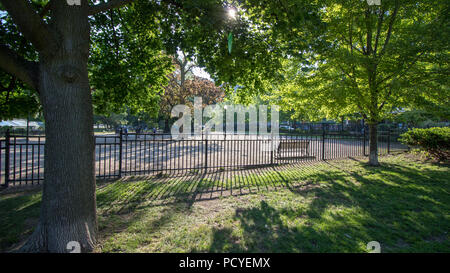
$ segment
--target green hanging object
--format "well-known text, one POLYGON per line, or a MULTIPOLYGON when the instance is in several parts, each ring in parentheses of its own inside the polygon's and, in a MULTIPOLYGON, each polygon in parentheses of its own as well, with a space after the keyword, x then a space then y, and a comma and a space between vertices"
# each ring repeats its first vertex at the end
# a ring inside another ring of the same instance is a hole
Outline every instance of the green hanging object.
POLYGON ((230 32, 228 36, 228 49, 230 55, 232 50, 233 36, 231 32, 230 32))

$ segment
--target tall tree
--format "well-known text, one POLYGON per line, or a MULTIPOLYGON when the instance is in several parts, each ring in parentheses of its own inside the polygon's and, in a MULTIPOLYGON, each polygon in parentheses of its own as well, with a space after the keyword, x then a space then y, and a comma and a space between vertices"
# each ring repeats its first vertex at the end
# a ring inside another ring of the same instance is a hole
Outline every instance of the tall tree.
MULTIPOLYGON (((152 1, 138 0, 80 1, 80 5, 76 5, 77 1, 35 0, 0 0, 2 12, 6 11, 13 24, 12 28, 5 29, 6 34, 17 30, 18 36, 23 36, 38 58, 32 58, 21 52, 13 41, 0 41, 0 69, 21 81, 28 88, 38 93, 46 124, 45 175, 40 221, 34 232, 21 251, 38 251, 65 252, 68 241, 79 241, 83 252, 92 250, 96 241, 97 229, 94 164, 93 109, 88 67, 90 50, 95 56, 97 48, 91 48, 91 24, 95 24, 90 17, 133 2, 123 9, 134 13, 126 18, 135 22, 132 27, 138 29, 136 33, 147 30, 153 33, 146 37, 158 36, 167 54, 172 55, 179 49, 195 54, 201 64, 214 76, 235 84, 243 82, 245 86, 258 88, 265 79, 275 74, 274 69, 277 65, 277 55, 272 49, 276 46, 257 26, 258 20, 246 19, 232 21, 227 15, 228 2, 217 0, 170 0, 152 1), (233 32, 235 47, 231 54, 226 49, 226 42, 229 32, 233 32)), ((114 30, 123 31, 118 23, 111 23, 116 18, 114 14, 103 21, 112 25, 111 47, 124 54, 132 48, 123 49, 117 46, 114 30)), ((104 58, 118 62, 128 61, 115 56, 109 56, 112 52, 106 52, 104 58)), ((161 71, 159 63, 147 63, 149 70, 161 71)), ((95 91, 105 92, 107 88, 96 82, 95 91)), ((132 39, 121 45, 136 46, 132 39)), ((161 49, 159 44, 145 48, 161 49)), ((137 49, 132 57, 139 58, 137 49)), ((139 75, 147 75, 140 70, 139 75)), ((102 54, 104 47, 97 53, 102 54)), ((155 54, 155 60, 160 60, 155 54)))
POLYGON ((416 0, 403 0, 381 1, 381 5, 370 5, 365 1, 322 1, 322 6, 318 11, 322 21, 326 26, 326 30, 320 38, 327 46, 311 50, 300 59, 293 55, 284 62, 286 70, 286 81, 275 95, 280 98, 280 102, 288 108, 296 110, 299 115, 306 115, 315 120, 324 116, 336 119, 346 114, 359 113, 367 121, 370 131, 370 147, 369 164, 378 166, 377 145, 377 124, 395 110, 409 105, 444 104, 448 107, 449 97, 448 56, 449 48, 448 41, 450 37, 448 20, 449 2, 441 0, 422 1, 416 0))
POLYGON ((164 130, 166 133, 170 131, 169 125, 171 117, 171 111, 173 107, 179 104, 185 104, 188 97, 192 96, 192 90, 185 88, 186 77, 191 77, 194 65, 190 63, 184 52, 181 53, 182 56, 172 57, 172 62, 175 68, 175 70, 168 75, 168 82, 160 96, 159 115, 164 121, 164 130))
POLYGON ((5 71, 15 76, 39 94, 46 123, 46 146, 50 148, 45 150, 45 174, 40 221, 32 236, 22 250, 27 251, 45 251, 60 252, 64 251, 69 241, 78 241, 81 245, 82 251, 92 250, 96 239, 97 227, 94 170, 94 147, 92 103, 87 70, 90 42, 90 28, 87 15, 95 12, 94 7, 90 7, 87 1, 83 1, 81 6, 69 6, 66 1, 52 1, 43 6, 40 11, 49 10, 44 20, 31 2, 23 0, 18 1, 0 1, 21 33, 38 53, 38 61, 27 60, 10 45, 2 45, 0 52, 0 67, 5 71))
POLYGON ((192 101, 195 96, 202 97, 205 105, 210 104, 214 104, 222 101, 225 95, 223 88, 216 86, 213 81, 194 75, 192 70, 195 66, 195 64, 189 61, 185 53, 181 52, 180 57, 174 58, 175 71, 168 75, 169 80, 168 84, 164 87, 164 93, 161 95, 159 107, 160 106, 159 112, 160 116, 164 121, 165 125, 164 131, 168 132, 170 131, 169 124, 171 117, 171 111, 173 107, 179 104, 184 104, 192 107, 192 101))

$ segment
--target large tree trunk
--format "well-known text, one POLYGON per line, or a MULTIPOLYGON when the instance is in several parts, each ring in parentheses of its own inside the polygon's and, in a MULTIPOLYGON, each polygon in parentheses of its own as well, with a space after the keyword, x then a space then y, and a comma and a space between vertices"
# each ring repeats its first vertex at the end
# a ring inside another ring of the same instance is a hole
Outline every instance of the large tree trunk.
POLYGON ((38 227, 20 251, 35 252, 68 252, 67 245, 70 241, 76 241, 81 245, 81 252, 92 251, 96 240, 97 226, 95 192, 94 150, 95 146, 93 134, 93 114, 91 96, 88 79, 87 64, 89 52, 90 30, 87 14, 85 9, 67 5, 64 1, 56 1, 52 13, 52 27, 60 34, 61 42, 56 53, 40 55, 40 77, 39 88, 46 124, 45 129, 46 133, 44 182, 40 220, 38 227))
POLYGON ((378 152, 377 145, 378 144, 377 140, 377 124, 375 123, 369 123, 369 140, 370 138, 369 145, 369 151, 370 149, 369 158, 369 165, 374 166, 379 166, 378 156, 378 152))

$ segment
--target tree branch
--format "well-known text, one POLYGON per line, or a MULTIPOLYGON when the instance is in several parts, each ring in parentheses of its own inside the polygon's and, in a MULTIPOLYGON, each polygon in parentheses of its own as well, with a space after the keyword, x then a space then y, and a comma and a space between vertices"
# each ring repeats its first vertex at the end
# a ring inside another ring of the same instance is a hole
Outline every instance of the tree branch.
POLYGON ((369 55, 371 54, 373 50, 372 43, 372 36, 373 36, 372 32, 372 28, 371 11, 368 7, 365 13, 366 25, 367 31, 366 36, 366 40, 367 46, 366 44, 367 54, 369 55))
POLYGON ((363 40, 362 36, 362 32, 360 31, 358 32, 358 36, 361 46, 361 47, 363 54, 366 54, 366 49, 365 49, 363 40))
POLYGON ((110 19, 111 24, 110 25, 112 29, 114 41, 116 49, 116 54, 117 62, 119 59, 119 43, 117 35, 115 28, 114 18, 113 17, 114 15, 112 10, 109 10, 110 16, 111 21, 110 19))
POLYGON ((380 55, 381 57, 384 53, 390 40, 391 35, 392 33, 393 25, 395 21, 397 13, 398 13, 399 7, 400 6, 398 1, 396 1, 395 4, 394 12, 393 13, 390 21, 389 24, 388 30, 385 42, 381 51, 380 55))
MULTIPOLYGON (((359 88, 358 84, 354 78, 341 66, 342 65, 338 63, 337 65, 344 74, 348 77, 350 81, 353 85, 355 89, 358 94, 358 96, 362 99, 360 100, 364 100, 364 96, 362 96, 362 95, 359 88)), ((358 100, 356 103, 356 104, 358 108, 361 112, 363 115, 363 109, 360 104, 358 100)))
POLYGON ((374 56, 376 56, 378 48, 379 41, 381 30, 381 29, 383 22, 385 10, 384 8, 381 8, 378 20, 377 30, 375 42, 374 53, 373 51, 374 56))
POLYGON ((388 76, 387 76, 378 82, 377 84, 380 85, 384 82, 386 82, 391 79, 399 75, 403 75, 411 69, 414 65, 414 64, 418 62, 420 58, 425 52, 420 52, 416 57, 409 65, 409 66, 404 69, 399 68, 404 65, 405 61, 401 62, 401 65, 399 65, 397 70, 388 76))
POLYGON ((189 65, 186 71, 186 74, 192 70, 195 66, 194 64, 190 65, 189 65))
POLYGON ((38 91, 38 67, 37 63, 25 60, 19 56, 13 51, 6 46, 0 44, 0 68, 6 72, 19 79, 34 89, 38 91))
POLYGON ((6 97, 4 103, 2 104, 3 106, 7 105, 9 101, 10 95, 14 90, 14 89, 16 86, 17 82, 15 77, 13 76, 12 75, 11 80, 8 86, 9 87, 3 87, 3 88, 2 92, 6 91, 6 97))
POLYGON ((28 1, 24 0, 0 0, 0 1, 9 14, 17 25, 19 29, 22 33, 35 47, 37 51, 42 52, 46 50, 49 52, 53 52, 57 44, 55 38, 51 32, 48 26, 41 18, 39 14, 35 12, 32 6, 28 1))
MULTIPOLYGON (((398 73, 394 73, 380 81, 380 85, 383 81, 386 81, 401 74, 402 75, 409 71, 420 58, 424 53, 425 52, 421 52, 416 58, 416 59, 412 61, 408 67, 404 70, 398 69, 397 72, 398 73)), ((391 95, 392 93, 392 86, 389 86, 389 90, 387 94, 384 98, 384 100, 380 106, 379 108, 380 112, 391 95)), ((387 83, 386 85, 388 85, 387 83)))
POLYGON ((92 6, 89 7, 89 10, 88 15, 93 15, 102 12, 107 11, 111 9, 118 8, 128 4, 132 2, 134 0, 110 0, 110 1, 92 6))
POLYGON ((352 52, 353 48, 354 49, 360 53, 364 55, 365 53, 361 50, 363 49, 360 49, 352 45, 352 42, 353 38, 350 40, 349 40, 345 37, 342 35, 341 36, 344 42, 348 43, 352 52))
POLYGON ((50 0, 43 8, 39 13, 39 16, 42 18, 46 16, 50 10, 51 8, 52 1, 50 0))
POLYGON ((384 97, 384 101, 381 104, 378 109, 380 110, 378 111, 381 111, 389 98, 391 96, 392 92, 392 87, 391 87, 388 92, 385 98, 384 97))

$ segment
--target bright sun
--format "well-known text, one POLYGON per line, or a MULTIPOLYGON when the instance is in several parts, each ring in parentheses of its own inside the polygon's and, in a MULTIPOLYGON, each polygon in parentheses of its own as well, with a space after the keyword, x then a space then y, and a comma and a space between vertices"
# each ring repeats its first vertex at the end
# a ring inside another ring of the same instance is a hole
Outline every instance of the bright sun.
POLYGON ((233 8, 229 8, 228 11, 228 16, 233 19, 236 17, 236 10, 233 8))

